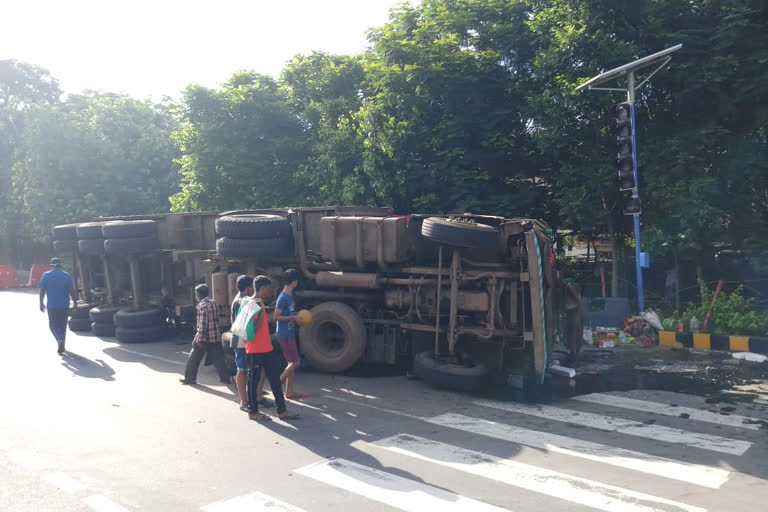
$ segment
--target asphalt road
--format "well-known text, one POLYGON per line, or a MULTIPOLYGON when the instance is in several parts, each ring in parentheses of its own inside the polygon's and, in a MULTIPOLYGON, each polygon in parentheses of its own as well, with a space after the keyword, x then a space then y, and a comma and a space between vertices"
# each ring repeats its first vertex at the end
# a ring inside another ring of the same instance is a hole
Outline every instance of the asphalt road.
POLYGON ((657 391, 593 394, 539 406, 495 401, 431 389, 422 383, 399 377, 358 378, 302 372, 296 387, 312 396, 289 406, 303 415, 301 421, 260 424, 248 421, 234 400, 234 389, 220 384, 212 367, 201 369, 198 388, 178 384, 188 347, 171 342, 120 346, 113 340, 70 334, 66 356, 59 356, 33 293, 0 292, 0 342, 3 348, 0 366, 0 511, 19 511, 274 511, 500 511, 733 511, 765 510, 768 499, 768 437, 768 403, 712 404, 699 396, 657 391))

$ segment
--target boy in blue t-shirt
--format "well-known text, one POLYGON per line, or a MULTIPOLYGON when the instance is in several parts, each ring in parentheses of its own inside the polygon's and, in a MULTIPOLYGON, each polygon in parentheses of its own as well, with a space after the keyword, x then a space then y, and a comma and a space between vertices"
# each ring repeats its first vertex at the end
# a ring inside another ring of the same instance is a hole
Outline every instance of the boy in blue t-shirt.
POLYGON ((300 358, 296 340, 296 321, 295 298, 293 294, 298 285, 298 272, 294 269, 287 269, 281 277, 284 284, 283 290, 278 297, 273 317, 277 324, 276 334, 279 342, 288 364, 280 378, 281 382, 285 385, 285 397, 291 399, 307 397, 307 393, 296 393, 293 388, 295 373, 300 366, 300 358))

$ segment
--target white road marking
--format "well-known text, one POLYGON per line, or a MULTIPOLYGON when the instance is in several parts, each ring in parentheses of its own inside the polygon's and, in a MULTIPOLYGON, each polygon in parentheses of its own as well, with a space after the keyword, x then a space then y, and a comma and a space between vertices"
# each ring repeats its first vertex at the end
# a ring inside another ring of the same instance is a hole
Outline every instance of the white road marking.
POLYGON ((297 473, 324 483, 407 512, 439 511, 444 512, 501 512, 505 509, 458 495, 445 490, 342 459, 329 460, 298 469, 297 473))
POLYGON ((688 419, 692 420, 755 430, 761 430, 761 425, 757 419, 738 415, 722 415, 718 413, 686 407, 674 406, 667 404, 647 401, 606 394, 590 394, 573 397, 573 400, 650 413, 678 417, 682 414, 688 414, 688 419))
POLYGON ((71 494, 81 491, 85 486, 75 479, 61 472, 55 471, 57 472, 46 473, 43 477, 47 482, 61 490, 71 494))
POLYGON ((186 363, 161 357, 148 354, 118 346, 111 347, 111 348, 143 357, 160 361, 175 365, 184 366, 186 363))
POLYGON ((401 411, 398 411, 376 406, 371 404, 358 402, 358 401, 343 398, 330 395, 323 395, 323 398, 325 398, 358 406, 365 407, 388 413, 423 421, 427 420, 427 418, 409 414, 401 411))
POLYGON ((101 495, 94 495, 84 498, 82 501, 86 504, 93 510, 96 512, 130 512, 125 508, 106 497, 101 495))
POLYGON ((472 433, 525 445, 535 448, 564 454, 645 473, 677 480, 715 489, 720 488, 729 478, 729 471, 707 466, 687 463, 630 450, 572 438, 469 417, 452 413, 448 413, 426 420, 431 423, 472 433))
POLYGON ((532 405, 482 400, 473 403, 481 406, 563 422, 570 423, 606 431, 612 431, 624 434, 651 439, 657 441, 679 444, 710 451, 741 456, 752 446, 751 442, 738 440, 717 436, 693 432, 664 426, 648 424, 636 421, 543 405, 532 405))
POLYGON ((13 451, 7 456, 11 461, 30 471, 38 471, 46 468, 47 464, 42 459, 36 455, 18 451, 13 451))
POLYGON ((266 511, 275 512, 305 512, 304 510, 259 492, 255 492, 250 494, 210 504, 200 508, 205 512, 243 512, 247 511, 252 512, 266 511))
POLYGON ((607 512, 649 512, 668 511, 705 512, 704 509, 638 492, 577 477, 455 446, 412 435, 400 434, 371 444, 391 451, 518 487, 607 512))

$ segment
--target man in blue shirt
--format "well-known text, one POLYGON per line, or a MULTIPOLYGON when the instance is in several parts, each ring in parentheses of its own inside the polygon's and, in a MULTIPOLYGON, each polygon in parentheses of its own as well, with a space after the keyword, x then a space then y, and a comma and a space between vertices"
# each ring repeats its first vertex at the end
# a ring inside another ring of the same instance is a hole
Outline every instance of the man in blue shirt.
POLYGON ((48 311, 49 327, 58 344, 58 353, 62 354, 65 350, 65 340, 67 327, 68 313, 71 298, 75 309, 77 309, 77 298, 72 277, 66 272, 61 269, 61 259, 52 257, 50 263, 54 268, 43 274, 39 284, 40 291, 39 296, 39 306, 41 312, 48 311))

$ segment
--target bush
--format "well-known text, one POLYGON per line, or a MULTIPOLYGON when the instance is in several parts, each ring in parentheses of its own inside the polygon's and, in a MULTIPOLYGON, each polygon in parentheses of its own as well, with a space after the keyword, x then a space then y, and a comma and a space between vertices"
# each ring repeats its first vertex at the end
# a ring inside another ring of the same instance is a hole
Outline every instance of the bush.
MULTIPOLYGON (((739 285, 732 293, 722 292, 715 304, 708 328, 708 332, 712 334, 731 335, 760 336, 768 334, 768 314, 756 309, 753 298, 745 298, 743 294, 743 286, 739 285)), ((706 283, 699 281, 701 304, 690 303, 681 316, 685 330, 689 329, 691 318, 696 317, 702 327, 711 303, 714 292, 710 290, 706 283)), ((679 313, 675 312, 672 317, 680 318, 679 313)))

